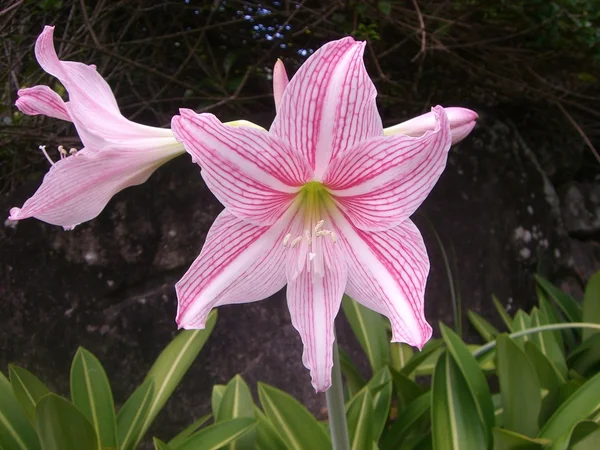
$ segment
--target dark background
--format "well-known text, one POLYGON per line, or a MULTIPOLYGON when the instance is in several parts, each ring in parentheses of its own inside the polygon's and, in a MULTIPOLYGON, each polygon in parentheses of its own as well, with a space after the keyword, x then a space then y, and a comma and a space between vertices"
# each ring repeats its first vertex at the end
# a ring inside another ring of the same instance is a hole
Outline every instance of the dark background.
MULTIPOLYGON (((290 75, 322 43, 350 34, 368 42, 364 60, 379 92, 378 103, 386 127, 429 110, 432 105, 463 106, 476 110, 482 118, 471 136, 452 150, 448 167, 434 191, 414 217, 425 237, 432 263, 427 292, 427 317, 436 329, 439 320, 456 326, 451 297, 460 298, 463 336, 475 338, 463 316, 469 308, 496 322, 490 296, 495 295, 510 310, 535 303, 533 273, 539 272, 576 295, 600 263, 600 182, 595 151, 599 139, 600 13, 593 0, 521 1, 277 1, 260 3, 240 1, 3 1, 0 7, 0 81, 0 210, 6 217, 11 206, 19 206, 35 191, 48 167, 37 146, 81 146, 71 124, 51 119, 22 116, 14 106, 17 88, 47 83, 63 95, 65 89, 38 68, 33 52, 34 40, 46 24, 56 25, 55 38, 60 57, 95 65, 111 84, 124 116, 154 126, 166 126, 180 107, 215 113, 223 120, 245 118, 268 127, 274 116, 271 81, 273 63, 282 57, 290 75)), ((99 217, 68 232, 32 219, 17 223, 6 221, 0 229, 0 371, 11 361, 36 372, 50 387, 68 395, 69 362, 80 344, 101 358, 113 383, 117 405, 123 402, 176 330, 174 285, 198 253, 210 224, 221 208, 200 178, 199 169, 186 154, 158 170, 146 184, 119 193, 99 217)), ((301 345, 281 293, 264 302, 223 308, 212 338, 157 422, 156 434, 165 438, 209 409, 211 387, 241 373, 252 387, 259 379, 287 390, 318 413, 325 400, 314 394, 301 360, 301 345)), ((338 338, 363 367, 362 355, 341 316, 338 338)))

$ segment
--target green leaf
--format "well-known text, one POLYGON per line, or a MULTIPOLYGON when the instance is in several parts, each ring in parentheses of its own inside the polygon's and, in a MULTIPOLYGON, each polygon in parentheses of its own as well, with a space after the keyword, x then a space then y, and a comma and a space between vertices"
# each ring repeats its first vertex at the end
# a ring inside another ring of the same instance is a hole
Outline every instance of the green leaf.
POLYGON ((401 414, 404 409, 414 400, 422 394, 422 392, 420 388, 414 381, 400 373, 392 370, 392 377, 397 399, 397 403, 398 413, 401 414))
POLYGON ((220 404, 222 400, 226 387, 225 385, 214 385, 211 396, 211 405, 213 416, 217 417, 218 415, 220 404))
POLYGON ((394 342, 390 344, 390 367, 398 372, 401 371, 412 357, 414 353, 411 347, 407 344, 403 343, 394 342))
POLYGON ((89 421, 75 406, 65 399, 57 395, 50 393, 38 402, 35 412, 35 427, 42 445, 42 450, 101 450, 101 445, 95 430, 89 421))
POLYGON ((367 449, 374 440, 373 429, 373 399, 367 386, 357 394, 351 400, 346 407, 346 413, 351 450, 360 450, 367 449))
POLYGON ((286 450, 287 448, 271 422, 258 407, 255 406, 255 415, 258 422, 256 430, 256 448, 259 450, 286 450))
POLYGON ((135 443, 135 448, 148 429, 157 415, 180 382, 182 378, 196 358, 210 335, 216 323, 217 313, 213 310, 208 317, 205 328, 200 330, 185 330, 179 333, 161 353, 146 376, 154 381, 153 396, 143 421, 138 439, 135 443))
POLYGON ((497 298, 496 296, 492 296, 492 299, 495 307, 497 311, 504 323, 508 330, 508 331, 513 332, 512 326, 513 320, 508 313, 505 308, 497 298))
POLYGON ((596 410, 600 404, 600 373, 598 373, 584 384, 565 401, 562 404, 549 419, 540 431, 538 437, 554 440, 570 430, 577 422, 586 418, 596 410))
POLYGON ((159 439, 155 437, 153 439, 155 450, 172 450, 172 447, 167 444, 159 439))
POLYGON ((569 295, 565 293, 548 281, 539 275, 535 275, 535 278, 538 284, 551 300, 557 305, 568 320, 572 322, 582 322, 582 312, 581 307, 577 301, 569 295))
POLYGON ((498 330, 486 320, 481 316, 473 311, 468 311, 467 314, 469 320, 474 327, 486 342, 494 341, 495 336, 499 334, 498 330))
MULTIPOLYGON (((254 418, 254 404, 251 392, 248 386, 240 375, 236 375, 227 385, 218 408, 218 414, 216 417, 216 423, 221 422, 236 418, 247 417, 254 418)), ((242 437, 228 445, 229 450, 237 450, 246 448, 250 449, 254 448, 255 436, 255 432, 248 432, 242 437)))
POLYGON ((389 338, 386 330, 384 318, 379 314, 363 306, 346 295, 343 296, 342 307, 345 315, 348 320, 355 335, 366 354, 374 374, 377 371, 388 364, 389 360, 389 338))
POLYGON ((494 450, 542 450, 550 441, 546 440, 529 438, 529 437, 506 429, 494 428, 493 433, 494 450))
POLYGON ((255 419, 251 418, 238 418, 217 423, 202 429, 192 435, 179 446, 176 450, 216 450, 226 446, 243 436, 248 432, 254 429, 257 423, 255 419))
POLYGON ((212 414, 206 414, 194 422, 179 433, 168 442, 169 447, 175 449, 192 434, 202 427, 205 423, 213 417, 212 414))
POLYGON ((116 418, 113 397, 109 381, 101 364, 95 356, 81 346, 75 356, 72 363, 70 381, 72 402, 84 415, 94 427, 103 447, 117 448, 116 418))
MULTIPOLYGON (((532 341, 548 359, 563 378, 567 372, 567 366, 561 341, 557 340, 556 333, 552 331, 547 331, 543 332, 538 332, 531 335, 532 341)), ((550 322, 543 311, 533 308, 531 315, 531 327, 537 327, 550 324, 550 322)))
MULTIPOLYGON (((585 290, 582 311, 582 319, 584 322, 600 324, 600 272, 596 272, 589 280, 585 290)), ((587 329, 583 329, 583 339, 585 340, 595 333, 599 333, 599 330, 587 329)))
POLYGON ((432 384, 431 413, 433 450, 479 450, 487 448, 486 432, 482 423, 474 400, 459 367, 450 355, 443 353, 439 358, 435 367, 432 384))
POLYGON ((14 394, 20 405, 24 409, 32 424, 33 424, 36 404, 43 397, 51 391, 32 373, 22 368, 13 365, 9 365, 9 372, 10 380, 14 394))
POLYGON ((372 395, 373 409, 373 425, 372 432, 375 441, 378 441, 385 426, 388 418, 390 409, 393 389, 392 378, 389 368, 385 366, 376 373, 366 385, 372 395))
POLYGON ((0 371, 0 449, 15 450, 39 450, 41 447, 37 436, 33 427, 29 421, 26 412, 20 405, 7 378, 0 371))
POLYGON ((421 419, 425 417, 430 408, 431 400, 431 392, 426 392, 417 398, 409 404, 401 415, 394 421, 389 429, 385 431, 381 441, 381 448, 387 450, 397 450, 403 442, 421 419))
MULTIPOLYGON (((531 328, 531 317, 527 313, 520 309, 516 313, 513 318, 513 323, 512 328, 513 332, 517 332, 531 328)), ((531 335, 527 335, 520 337, 513 340, 519 347, 523 348, 523 343, 531 340, 531 335)))
POLYGON ((119 450, 127 450, 134 449, 141 438, 142 425, 147 413, 154 394, 154 383, 152 379, 146 379, 133 393, 119 411, 117 418, 117 430, 119 446, 119 450))
POLYGON ((504 333, 497 337, 497 372, 502 400, 503 410, 503 425, 506 429, 529 436, 535 436, 538 430, 538 418, 541 407, 541 387, 535 369, 525 354, 513 340, 504 333))
POLYGON ((459 369, 466 383, 466 385, 472 397, 482 426, 486 437, 486 447, 491 443, 491 429, 494 425, 494 410, 490 390, 484 375, 477 361, 467 347, 458 336, 449 328, 441 323, 441 332, 448 351, 454 361, 459 369))
POLYGON ((259 382, 258 387, 259 396, 262 406, 267 416, 272 423, 287 447, 296 450, 305 450, 326 449, 331 447, 331 443, 328 435, 318 422, 303 405, 288 394, 275 388, 259 382))
POLYGON ((556 388, 566 381, 562 374, 560 373, 552 363, 539 349, 536 345, 528 341, 525 345, 525 352, 533 366, 538 377, 541 387, 547 390, 551 390, 556 388))
POLYGON ((339 353, 340 365, 345 381, 345 386, 348 390, 350 397, 354 396, 366 384, 365 380, 359 372, 347 353, 339 346, 339 353))
POLYGON ((570 380, 554 389, 549 391, 543 399, 538 423, 541 425, 545 424, 549 419, 568 398, 582 386, 582 384, 574 380, 570 380))
POLYGON ((570 442, 568 448, 572 448, 574 450, 595 450, 600 448, 600 426, 598 423, 587 420, 578 423, 572 432, 570 442))
POLYGON ((431 339, 424 347, 422 351, 415 354, 401 370, 400 373, 408 377, 429 359, 433 359, 434 365, 442 351, 443 340, 437 339, 431 339))
POLYGON ((568 362, 570 367, 583 376, 593 375, 600 370, 600 334, 594 334, 574 349, 568 357, 568 362))

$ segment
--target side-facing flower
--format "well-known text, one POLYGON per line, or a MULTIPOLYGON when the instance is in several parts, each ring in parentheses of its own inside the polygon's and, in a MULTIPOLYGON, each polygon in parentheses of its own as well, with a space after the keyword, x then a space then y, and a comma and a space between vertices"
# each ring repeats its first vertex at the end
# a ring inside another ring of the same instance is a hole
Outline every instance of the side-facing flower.
POLYGON ((177 323, 183 328, 202 328, 211 309, 220 305, 258 301, 271 295, 287 284, 287 299, 293 325, 298 330, 304 344, 303 363, 311 372, 313 386, 318 391, 326 390, 331 383, 333 325, 344 292, 366 306, 389 317, 392 328, 392 340, 422 347, 433 332, 424 316, 424 294, 429 262, 422 237, 409 217, 427 196, 444 169, 451 144, 450 124, 446 112, 439 106, 432 109, 433 127, 417 138, 399 133, 385 136, 376 105, 376 91, 363 65, 364 43, 345 38, 325 45, 310 57, 284 89, 275 120, 269 131, 240 127, 227 127, 212 115, 183 110, 172 121, 173 131, 202 169, 201 173, 208 186, 225 207, 212 226, 199 256, 176 286, 178 297, 177 323))
MULTIPOLYGON (((52 164, 41 185, 32 197, 27 200, 21 208, 11 208, 10 220, 19 220, 32 217, 69 229, 98 215, 114 195, 125 188, 145 182, 158 167, 175 157, 185 153, 184 146, 175 139, 171 130, 147 126, 130 121, 122 115, 109 85, 96 70, 95 66, 71 61, 63 61, 58 58, 53 41, 54 27, 46 26, 36 42, 35 52, 38 62, 45 71, 59 79, 68 92, 69 102, 64 102, 60 96, 48 86, 40 85, 19 90, 16 105, 23 113, 30 115, 44 115, 73 122, 84 147, 80 150, 59 148, 60 159, 55 162, 47 155, 44 145, 40 147, 52 164)), ((240 125, 255 126, 245 120, 228 124, 234 126, 240 125)))

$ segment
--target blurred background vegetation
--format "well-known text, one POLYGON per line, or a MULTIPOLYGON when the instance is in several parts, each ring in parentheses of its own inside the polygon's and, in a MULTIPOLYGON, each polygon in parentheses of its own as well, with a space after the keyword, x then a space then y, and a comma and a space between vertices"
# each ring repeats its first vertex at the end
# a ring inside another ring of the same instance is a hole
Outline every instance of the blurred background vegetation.
POLYGON ((595 0, 377 0, 363 1, 343 0, 269 1, 217 0, 213 1, 75 0, 6 0, 0 10, 0 38, 2 45, 0 111, 0 193, 9 192, 31 177, 39 177, 48 167, 37 149, 38 144, 76 146, 78 141, 70 124, 21 115, 14 106, 17 89, 47 82, 61 93, 61 85, 40 70, 33 53, 34 40, 46 24, 56 25, 56 45, 61 58, 94 64, 112 86, 124 116, 149 124, 166 126, 180 106, 217 114, 223 120, 244 117, 267 126, 274 115, 271 87, 272 66, 278 57, 283 59, 290 75, 319 45, 347 34, 369 42, 364 60, 379 92, 379 105, 387 126, 429 109, 435 103, 473 108, 484 114, 489 110, 516 123, 554 183, 592 178, 598 172, 594 154, 600 135, 598 101, 600 97, 600 12, 595 0))

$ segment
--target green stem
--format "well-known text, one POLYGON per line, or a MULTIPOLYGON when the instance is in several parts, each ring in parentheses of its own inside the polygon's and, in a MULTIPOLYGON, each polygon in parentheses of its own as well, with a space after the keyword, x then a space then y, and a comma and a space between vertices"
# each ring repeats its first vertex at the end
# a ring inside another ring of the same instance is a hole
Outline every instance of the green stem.
POLYGON ((342 378, 337 342, 334 342, 333 355, 334 362, 332 370, 332 382, 331 386, 326 392, 326 398, 328 413, 330 431, 332 440, 333 450, 350 450, 347 424, 345 410, 345 405, 342 378))
MULTIPOLYGON (((600 324, 596 324, 580 322, 572 322, 574 323, 555 324, 551 324, 527 329, 510 334, 509 337, 514 338, 545 331, 554 330, 576 328, 588 328, 600 330, 600 324)), ((495 340, 480 347, 472 353, 474 357, 478 357, 493 349, 497 345, 495 340)))

